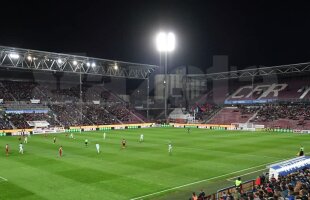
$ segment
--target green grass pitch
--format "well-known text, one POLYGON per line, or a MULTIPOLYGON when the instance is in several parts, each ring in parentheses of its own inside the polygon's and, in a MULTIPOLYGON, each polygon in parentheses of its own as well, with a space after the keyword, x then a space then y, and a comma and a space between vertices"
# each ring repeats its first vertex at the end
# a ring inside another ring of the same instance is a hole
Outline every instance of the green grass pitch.
POLYGON ((52 199, 63 200, 110 199, 117 200, 142 199, 188 199, 192 191, 198 192, 202 187, 209 194, 219 188, 232 184, 228 179, 244 174, 255 175, 250 173, 264 169, 266 164, 277 161, 294 157, 298 151, 301 144, 305 147, 306 153, 310 144, 310 135, 301 135, 289 133, 244 132, 234 131, 221 131, 202 129, 194 129, 188 134, 187 129, 169 128, 150 128, 148 129, 113 130, 107 132, 106 140, 103 140, 103 132, 87 132, 74 134, 75 139, 70 139, 63 134, 55 134, 57 138, 57 143, 53 144, 53 135, 35 135, 28 139, 28 144, 24 145, 24 155, 18 154, 18 146, 19 142, 17 137, 0 137, 0 145, 2 149, 0 156, 0 199, 47 200, 52 199), (10 155, 6 157, 4 149, 6 143, 10 144, 10 155), (173 147, 173 155, 168 155, 168 144, 171 140, 173 147), (124 137, 127 141, 127 149, 121 149, 121 141, 124 137), (62 159, 58 155, 58 148, 62 144, 64 152, 62 159), (97 155, 95 147, 96 142, 100 143, 101 153, 97 155), (144 134, 144 142, 140 143, 139 139, 140 133, 144 134), (85 148, 84 141, 87 137, 89 141, 89 146, 85 148))

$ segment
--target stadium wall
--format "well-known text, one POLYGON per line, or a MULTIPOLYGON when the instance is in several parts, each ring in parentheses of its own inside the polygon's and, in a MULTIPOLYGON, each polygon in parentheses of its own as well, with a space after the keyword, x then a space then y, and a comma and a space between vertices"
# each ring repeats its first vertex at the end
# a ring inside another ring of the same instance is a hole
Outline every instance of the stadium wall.
MULTIPOLYGON (((216 130, 241 130, 236 128, 234 125, 208 124, 193 124, 177 123, 163 124, 159 125, 154 123, 138 123, 136 124, 131 124, 111 125, 107 125, 85 126, 73 126, 66 129, 62 127, 42 128, 18 129, 0 130, 0 136, 8 136, 21 135, 24 131, 24 133, 37 134, 51 133, 74 132, 100 131, 108 130, 127 129, 143 128, 158 127, 164 127, 187 128, 196 128, 216 130)), ((275 129, 257 128, 253 131, 264 131, 282 133, 308 134, 310 134, 310 130, 286 129, 275 129)))

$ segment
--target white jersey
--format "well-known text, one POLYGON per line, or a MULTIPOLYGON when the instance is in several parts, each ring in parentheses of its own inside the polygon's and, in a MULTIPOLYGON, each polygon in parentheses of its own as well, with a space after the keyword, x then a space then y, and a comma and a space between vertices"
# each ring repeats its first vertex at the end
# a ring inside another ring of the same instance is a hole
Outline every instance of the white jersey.
POLYGON ((28 139, 27 135, 26 137, 25 135, 24 142, 25 143, 27 143, 28 139))
POLYGON ((101 152, 100 151, 100 145, 98 143, 94 146, 96 146, 97 153, 101 152))
POLYGON ((23 144, 19 144, 19 153, 22 153, 23 155, 23 144))
POLYGON ((168 151, 171 152, 172 150, 172 145, 170 143, 168 146, 168 151))
POLYGON ((106 133, 104 131, 103 135, 103 139, 107 138, 106 137, 106 133))
POLYGON ((144 139, 144 135, 142 133, 140 136, 140 141, 143 141, 144 139))

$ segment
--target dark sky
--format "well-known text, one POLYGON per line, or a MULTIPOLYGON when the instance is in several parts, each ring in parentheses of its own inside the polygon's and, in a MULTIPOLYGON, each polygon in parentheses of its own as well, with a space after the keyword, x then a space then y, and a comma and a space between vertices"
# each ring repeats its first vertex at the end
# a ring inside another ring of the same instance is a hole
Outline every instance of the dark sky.
POLYGON ((212 66, 212 55, 229 55, 229 64, 241 68, 253 65, 263 65, 267 66, 310 61, 310 5, 305 1, 238 1, 171 1, 167 0, 163 1, 156 0, 152 1, 132 1, 128 0, 120 1, 33 1, 7 1, 1 5, 0 45, 10 46, 65 53, 85 53, 89 56, 153 64, 158 64, 159 56, 155 49, 154 41, 155 35, 159 30, 171 30, 177 35, 177 49, 170 57, 170 65, 176 66, 183 65, 192 65, 205 68, 212 66))

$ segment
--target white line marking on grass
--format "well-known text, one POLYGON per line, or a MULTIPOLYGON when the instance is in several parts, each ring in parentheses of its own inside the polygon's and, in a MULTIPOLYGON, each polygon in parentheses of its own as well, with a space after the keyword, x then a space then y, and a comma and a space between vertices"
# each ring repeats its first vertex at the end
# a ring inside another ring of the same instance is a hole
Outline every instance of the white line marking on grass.
POLYGON ((5 178, 0 176, 0 180, 7 181, 9 181, 5 178))
POLYGON ((136 200, 151 196, 158 194, 159 194, 170 191, 181 188, 192 185, 203 182, 219 178, 223 177, 237 173, 245 171, 252 169, 253 169, 267 165, 268 165, 282 161, 287 160, 290 158, 285 158, 287 159, 284 159, 259 165, 252 167, 251 167, 236 171, 221 175, 213 177, 206 179, 205 179, 182 185, 171 188, 170 188, 156 192, 141 196, 129 199, 132 200, 136 200))
MULTIPOLYGON (((248 175, 253 173, 265 170, 267 169, 258 169, 260 170, 256 170, 248 173, 242 174, 242 176, 248 175)), ((232 180, 241 176, 236 176, 234 177, 232 177, 225 180, 229 181, 234 181, 232 180)))
POLYGON ((229 153, 232 154, 236 154, 246 156, 253 156, 258 157, 269 158, 276 159, 274 158, 279 158, 281 157, 268 156, 262 155, 248 154, 242 153, 232 152, 228 152, 217 150, 208 149, 200 148, 183 147, 182 147, 177 147, 175 148, 186 149, 201 150, 205 150, 211 152, 211 151, 216 152, 225 153, 225 154, 229 153))

